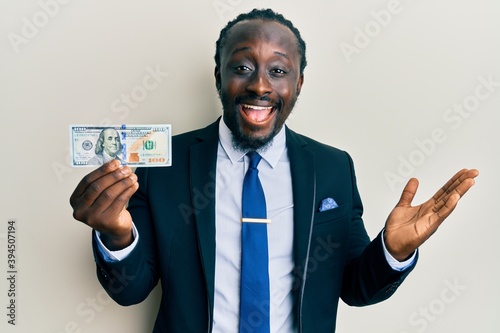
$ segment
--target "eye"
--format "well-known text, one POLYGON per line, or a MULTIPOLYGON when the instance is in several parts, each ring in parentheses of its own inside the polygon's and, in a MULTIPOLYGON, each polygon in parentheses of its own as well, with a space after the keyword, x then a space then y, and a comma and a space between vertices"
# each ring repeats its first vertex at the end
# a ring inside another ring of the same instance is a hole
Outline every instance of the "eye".
POLYGON ((271 73, 278 76, 282 76, 288 73, 284 70, 280 68, 275 68, 271 70, 271 73))
POLYGON ((238 65, 240 66, 235 66, 234 68, 235 72, 239 73, 243 73, 251 71, 251 68, 247 67, 249 66, 242 65, 238 65))

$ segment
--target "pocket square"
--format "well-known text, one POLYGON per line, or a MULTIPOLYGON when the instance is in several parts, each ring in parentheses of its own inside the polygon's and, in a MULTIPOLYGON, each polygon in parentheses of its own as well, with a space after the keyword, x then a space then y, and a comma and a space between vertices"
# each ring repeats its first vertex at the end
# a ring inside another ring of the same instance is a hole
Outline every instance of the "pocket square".
POLYGON ((321 201, 321 206, 320 204, 319 211, 321 212, 337 208, 338 206, 338 205, 333 198, 326 198, 321 201))

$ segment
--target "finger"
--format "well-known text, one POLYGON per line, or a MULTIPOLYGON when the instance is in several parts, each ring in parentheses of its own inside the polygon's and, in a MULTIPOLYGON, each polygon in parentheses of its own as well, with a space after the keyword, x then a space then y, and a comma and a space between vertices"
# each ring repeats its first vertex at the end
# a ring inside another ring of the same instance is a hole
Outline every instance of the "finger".
POLYGON ((96 200, 92 206, 79 209, 74 211, 74 215, 75 219, 82 221, 91 227, 102 232, 110 228, 116 228, 115 222, 117 221, 122 210, 125 209, 126 203, 129 198, 138 188, 137 177, 134 173, 127 179, 125 179, 118 183, 112 186, 102 193, 98 200, 96 200), (131 186, 132 190, 126 199, 119 199, 124 201, 122 204, 120 209, 108 210, 108 209, 118 197, 123 196, 122 193, 127 191, 131 186), (115 198, 113 193, 119 191, 120 185, 124 188, 122 191, 117 193, 115 198), (125 185, 127 182, 129 186, 125 185))
POLYGON ((468 171, 467 169, 463 169, 459 171, 458 171, 451 179, 447 181, 445 185, 440 188, 435 194, 433 198, 436 203, 441 200, 447 195, 448 195, 455 184, 456 187, 456 182, 458 182, 460 178, 461 177, 468 171))
POLYGON ((405 206, 410 206, 418 188, 419 183, 417 179, 415 178, 411 178, 408 182, 404 188, 399 201, 396 206, 398 207, 405 206))
POLYGON ((458 193, 461 196, 467 192, 467 191, 474 183, 473 179, 478 176, 479 172, 475 169, 467 170, 469 169, 462 169, 451 179, 435 194, 433 198, 436 203, 454 192, 458 193))
POLYGON ((125 189, 133 185, 133 183, 137 182, 137 176, 134 174, 124 175, 124 170, 128 170, 126 173, 131 171, 129 167, 121 167, 111 173, 105 175, 95 181, 87 187, 87 189, 80 198, 75 199, 72 204, 73 208, 73 217, 77 220, 81 221, 90 225, 93 224, 96 219, 112 202, 116 196, 120 194, 125 189))
POLYGON ((127 188, 121 193, 115 199, 107 208, 103 213, 105 214, 109 214, 113 215, 118 214, 125 208, 129 200, 139 187, 139 184, 136 180, 131 186, 127 188))
POLYGON ((456 207, 459 201, 463 196, 475 183, 474 178, 478 176, 479 172, 474 169, 470 170, 459 178, 463 179, 456 187, 453 192, 450 193, 441 200, 440 204, 435 206, 434 210, 435 214, 435 218, 441 222, 449 216, 453 211, 456 207))
POLYGON ((460 197, 457 193, 453 193, 455 194, 452 194, 441 208, 435 212, 434 216, 436 221, 439 223, 443 222, 453 211, 456 207, 460 197))
MULTIPOLYGON (((460 175, 452 184, 447 187, 446 185, 441 189, 442 193, 439 197, 433 197, 434 201, 434 207, 433 209, 435 212, 445 205, 451 195, 458 194, 460 199, 475 183, 474 179, 478 174, 478 170, 472 169, 474 170, 468 170, 460 175)), ((447 184, 451 182, 449 181, 447 184)))
POLYGON ((452 193, 453 191, 457 193, 461 196, 463 196, 475 183, 475 182, 474 178, 478 176, 479 172, 477 170, 473 169, 468 171, 463 175, 459 178, 459 181, 455 183, 452 187, 449 192, 452 193))
POLYGON ((105 234, 120 234, 124 230, 130 230, 131 215, 126 210, 126 205, 131 196, 135 193, 139 186, 138 182, 135 182, 132 186, 124 190, 111 204, 105 211, 98 215, 101 220, 91 221, 96 224, 93 226, 96 230, 98 227, 100 231, 105 234))
POLYGON ((127 166, 121 166, 111 172, 105 174, 88 185, 85 191, 79 199, 81 204, 86 207, 88 206, 92 206, 97 199, 109 188, 127 178, 131 176, 132 170, 127 166))
POLYGON ((461 197, 467 193, 468 191, 475 183, 474 179, 470 178, 466 178, 468 179, 463 180, 454 190, 442 198, 437 202, 434 203, 434 209, 433 207, 434 212, 435 212, 439 211, 442 207, 446 205, 449 200, 452 196, 458 195, 458 199, 457 201, 461 199, 461 197))
POLYGON ((116 170, 120 167, 120 163, 116 160, 112 160, 98 168, 84 177, 79 183, 70 197, 70 204, 73 206, 79 198, 83 195, 90 185, 100 178, 107 174, 116 170))
POLYGON ((118 214, 126 204, 131 195, 134 193, 137 188, 135 188, 137 183, 137 177, 135 174, 131 174, 131 175, 111 185, 101 192, 98 197, 91 206, 92 210, 101 214, 104 214, 107 210, 107 214, 118 214), (124 200, 124 196, 130 188, 134 188, 133 192, 124 200), (109 210, 110 206, 116 207, 116 204, 121 204, 120 209, 109 210))

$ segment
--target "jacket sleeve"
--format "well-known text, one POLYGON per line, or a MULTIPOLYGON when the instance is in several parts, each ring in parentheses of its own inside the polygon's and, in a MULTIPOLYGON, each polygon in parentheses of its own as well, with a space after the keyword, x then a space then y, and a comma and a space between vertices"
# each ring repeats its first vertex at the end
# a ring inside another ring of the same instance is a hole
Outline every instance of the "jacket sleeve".
POLYGON ((105 261, 97 246, 94 234, 92 239, 94 255, 97 267, 97 277, 103 287, 107 292, 117 303, 125 306, 135 304, 144 300, 158 283, 159 277, 157 265, 157 256, 156 245, 150 246, 157 243, 152 240, 154 232, 148 201, 148 186, 147 182, 148 168, 138 168, 136 171, 140 185, 138 190, 131 199, 127 208, 131 214, 139 234, 139 240, 136 246, 128 256, 123 260, 111 262, 105 261), (149 247, 144 245, 149 243, 149 247))
POLYGON ((353 306, 361 306, 374 304, 385 300, 392 296, 402 282, 414 268, 418 257, 418 253, 413 264, 403 271, 397 271, 392 269, 385 258, 381 237, 383 237, 382 231, 366 248, 361 255, 347 264, 344 273, 341 293, 341 297, 346 304, 353 306))
POLYGON ((380 232, 378 236, 372 241, 367 244, 366 232, 362 218, 362 206, 360 197, 357 188, 352 159, 349 157, 353 190, 353 203, 349 237, 349 248, 343 278, 341 293, 341 297, 346 304, 354 306, 363 306, 377 303, 387 299, 394 293, 403 281, 414 268, 418 258, 418 253, 412 265, 403 271, 397 271, 393 269, 386 260, 382 242, 383 232, 380 232))

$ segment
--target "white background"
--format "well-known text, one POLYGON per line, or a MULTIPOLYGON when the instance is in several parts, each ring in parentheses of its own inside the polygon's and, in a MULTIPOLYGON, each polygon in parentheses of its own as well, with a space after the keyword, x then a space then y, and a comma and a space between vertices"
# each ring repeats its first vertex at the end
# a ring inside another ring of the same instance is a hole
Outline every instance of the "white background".
POLYGON ((213 80, 214 44, 223 25, 238 14, 254 7, 272 7, 294 22, 307 42, 309 64, 305 71, 305 82, 297 107, 287 123, 292 129, 347 151, 354 157, 360 190, 365 206, 365 224, 372 238, 380 231, 406 180, 415 175, 421 182, 416 204, 427 199, 460 168, 478 168, 481 173, 474 188, 464 198, 455 212, 422 249, 419 265, 394 296, 386 302, 367 308, 350 308, 341 303, 338 318, 338 333, 379 332, 387 333, 440 332, 500 332, 498 241, 499 225, 498 210, 500 115, 500 4, 497 0, 457 1, 402 0, 369 2, 276 0, 270 1, 235 0, 155 1, 3 0, 0 4, 0 159, 0 310, 0 331, 53 333, 72 332, 150 332, 156 314, 159 290, 139 306, 123 308, 108 300, 97 281, 91 250, 90 229, 73 219, 68 200, 73 188, 90 169, 73 169, 68 166, 68 124, 172 123, 174 135, 209 124, 222 113, 213 80), (8 219, 17 220, 18 269, 17 326, 7 325, 6 236, 8 219), (140 88, 150 69, 162 72, 155 88, 148 91, 140 88), (449 108, 469 102, 463 117, 450 113, 449 108), (134 107, 124 107, 121 97, 135 93, 134 107), (429 144, 434 129, 441 129, 440 142, 429 144), (481 86, 481 78, 495 82, 490 91, 481 86), (388 174, 402 178, 392 183, 386 179, 388 174), (344 52, 349 46, 355 53, 344 52))

